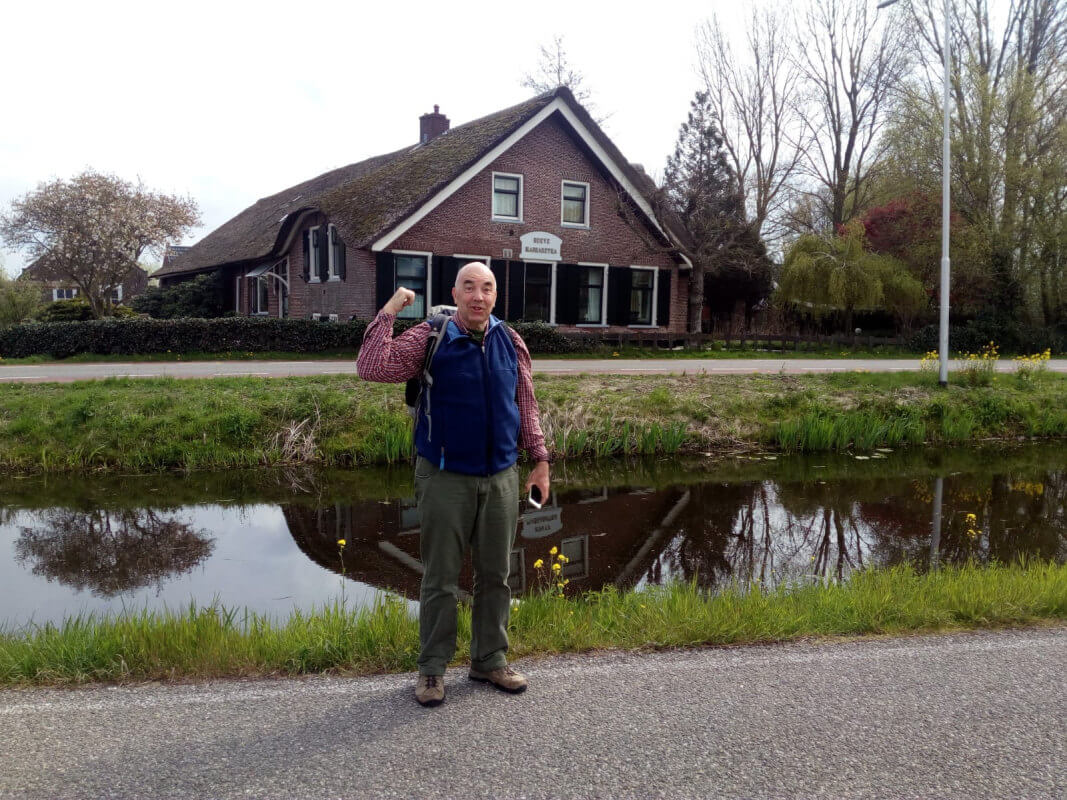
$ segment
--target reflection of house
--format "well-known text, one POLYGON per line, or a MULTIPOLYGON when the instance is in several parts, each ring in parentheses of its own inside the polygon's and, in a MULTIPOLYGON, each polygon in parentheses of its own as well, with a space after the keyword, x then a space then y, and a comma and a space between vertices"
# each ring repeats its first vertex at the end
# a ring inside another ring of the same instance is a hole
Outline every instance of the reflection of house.
MULTIPOLYGON (((684 492, 675 489, 656 492, 599 489, 555 494, 543 509, 522 514, 512 556, 512 590, 520 594, 540 585, 534 563, 543 558, 545 578, 553 546, 569 559, 562 572, 570 581, 568 592, 578 593, 618 582, 629 585, 637 581, 658 554, 655 545, 661 542, 665 517, 669 524, 684 492)), ((321 508, 293 505, 283 506, 283 512, 296 543, 311 559, 335 572, 342 572, 336 540, 345 538, 344 573, 353 579, 397 592, 415 600, 418 596, 422 567, 419 557, 419 525, 413 499, 321 508)), ((469 591, 471 584, 469 559, 461 576, 461 587, 469 591)))
MULTIPOLYGON (((80 294, 79 290, 70 279, 57 274, 45 267, 38 261, 34 261, 22 271, 18 279, 33 281, 42 284, 42 299, 45 303, 65 299, 72 299, 80 294)), ((142 268, 135 266, 130 269, 122 283, 112 288, 111 299, 113 303, 121 303, 143 292, 148 284, 148 275, 142 268)))
POLYGON ((438 109, 421 117, 418 143, 337 169, 260 200, 234 217, 156 273, 164 287, 212 270, 223 272, 224 305, 240 314, 332 319, 371 318, 400 285, 415 291, 416 302, 401 315, 422 319, 431 306, 446 301, 459 266, 470 260, 486 261, 498 278, 497 315, 508 320, 545 321, 563 326, 634 327, 684 331, 688 267, 674 244, 682 234, 657 222, 651 203, 652 180, 626 159, 565 87, 454 128, 438 109))

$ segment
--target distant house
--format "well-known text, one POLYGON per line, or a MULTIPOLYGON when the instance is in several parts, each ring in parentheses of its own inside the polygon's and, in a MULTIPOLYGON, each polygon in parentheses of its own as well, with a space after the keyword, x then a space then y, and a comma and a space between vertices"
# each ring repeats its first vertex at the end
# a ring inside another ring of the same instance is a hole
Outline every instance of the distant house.
MULTIPOLYGON (((38 259, 23 269, 17 279, 39 282, 42 286, 42 300, 47 303, 65 299, 72 299, 79 295, 80 291, 70 279, 57 274, 42 265, 38 259)), ((113 303, 122 303, 139 294, 143 293, 148 285, 148 276, 144 269, 136 266, 130 269, 124 281, 119 285, 113 288, 111 298, 113 303)))
POLYGON ((563 327, 684 329, 689 267, 675 245, 681 233, 657 222, 650 200, 651 179, 624 157, 567 89, 562 88, 455 128, 438 108, 421 116, 418 143, 329 172, 256 202, 154 273, 164 287, 209 271, 222 270, 226 306, 240 314, 369 320, 399 285, 413 289, 418 299, 403 315, 420 319, 432 305, 448 301, 458 267, 472 259, 486 262, 498 278, 497 315, 510 320, 540 320, 563 327))

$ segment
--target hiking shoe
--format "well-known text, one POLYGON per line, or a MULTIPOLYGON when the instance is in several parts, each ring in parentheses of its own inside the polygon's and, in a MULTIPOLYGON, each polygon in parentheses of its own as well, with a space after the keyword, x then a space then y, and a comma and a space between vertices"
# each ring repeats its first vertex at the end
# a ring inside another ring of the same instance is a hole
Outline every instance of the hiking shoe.
POLYGON ((483 672, 471 667, 469 673, 469 678, 474 681, 487 682, 504 691, 515 694, 525 691, 528 684, 526 677, 509 666, 505 666, 487 672, 483 672))
POLYGON ((444 677, 439 675, 424 675, 420 674, 417 681, 415 692, 415 697, 418 703, 426 707, 433 707, 441 704, 445 698, 444 677))

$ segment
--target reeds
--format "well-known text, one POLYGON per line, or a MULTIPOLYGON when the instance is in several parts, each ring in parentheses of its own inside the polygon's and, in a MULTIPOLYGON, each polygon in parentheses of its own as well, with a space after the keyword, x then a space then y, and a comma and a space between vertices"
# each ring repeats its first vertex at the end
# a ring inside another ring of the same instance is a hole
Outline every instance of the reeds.
MULTIPOLYGON (((1067 619, 1067 565, 1034 562, 991 566, 965 565, 920 575, 907 566, 857 572, 844 583, 803 582, 765 590, 758 586, 730 585, 713 594, 687 582, 630 593, 611 588, 567 600, 548 592, 523 598, 513 609, 510 623, 512 656, 618 648, 667 647, 783 641, 800 637, 939 631, 1067 619)), ((296 611, 282 623, 254 613, 211 606, 164 612, 143 612, 111 617, 74 617, 58 625, 46 625, 0 634, 0 685, 49 684, 283 674, 292 675, 319 672, 371 673, 414 670, 418 646, 417 619, 403 599, 382 597, 373 607, 355 610, 338 603, 307 613, 296 611)), ((469 645, 470 613, 461 607, 459 661, 469 645)))

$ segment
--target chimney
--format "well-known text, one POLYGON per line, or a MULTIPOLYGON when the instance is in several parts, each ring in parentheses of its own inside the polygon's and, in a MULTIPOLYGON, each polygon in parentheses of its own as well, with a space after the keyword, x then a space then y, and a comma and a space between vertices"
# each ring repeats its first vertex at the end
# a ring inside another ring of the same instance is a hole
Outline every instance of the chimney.
POLYGON ((450 125, 449 120, 445 115, 439 113, 439 106, 435 104, 433 113, 428 113, 423 115, 419 118, 420 124, 420 135, 419 140, 420 144, 425 144, 448 130, 450 125))

